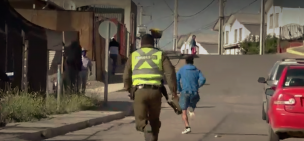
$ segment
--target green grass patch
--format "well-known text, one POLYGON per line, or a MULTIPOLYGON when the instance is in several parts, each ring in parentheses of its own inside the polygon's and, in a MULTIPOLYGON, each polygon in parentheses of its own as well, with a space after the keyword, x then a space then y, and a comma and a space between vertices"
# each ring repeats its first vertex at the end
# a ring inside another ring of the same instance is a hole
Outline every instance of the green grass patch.
POLYGON ((45 98, 38 94, 34 93, 30 93, 18 92, 19 93, 11 92, 2 93, 4 92, 0 93, 1 97, 0 106, 0 122, 8 123, 11 122, 25 122, 39 120, 43 118, 47 118, 49 115, 60 114, 64 114, 78 111, 94 109, 100 108, 100 102, 94 98, 90 98, 86 96, 78 94, 73 94, 65 95, 61 96, 60 101, 60 107, 58 111, 57 106, 57 101, 56 97, 52 96, 45 98))

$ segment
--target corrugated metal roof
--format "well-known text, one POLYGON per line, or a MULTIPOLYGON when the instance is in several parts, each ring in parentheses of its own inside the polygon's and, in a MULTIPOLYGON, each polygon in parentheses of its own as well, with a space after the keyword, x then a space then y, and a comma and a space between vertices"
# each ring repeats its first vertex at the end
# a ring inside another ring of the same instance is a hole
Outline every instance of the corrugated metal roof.
POLYGON ((113 18, 118 20, 120 22, 124 22, 122 21, 123 19, 123 14, 119 13, 95 13, 95 16, 100 16, 104 18, 106 18, 113 19, 113 18))
POLYGON ((218 34, 209 34, 200 33, 196 34, 193 35, 196 35, 196 40, 197 42, 212 43, 218 43, 218 34))
POLYGON ((120 7, 108 5, 96 4, 98 5, 90 5, 90 6, 98 8, 102 8, 113 9, 118 9, 116 8, 122 9, 120 7))
POLYGON ((240 23, 245 24, 260 24, 260 19, 261 21, 260 16, 260 14, 235 14, 233 15, 240 23))
POLYGON ((245 28, 246 28, 250 31, 252 35, 260 35, 260 24, 244 24, 245 28))

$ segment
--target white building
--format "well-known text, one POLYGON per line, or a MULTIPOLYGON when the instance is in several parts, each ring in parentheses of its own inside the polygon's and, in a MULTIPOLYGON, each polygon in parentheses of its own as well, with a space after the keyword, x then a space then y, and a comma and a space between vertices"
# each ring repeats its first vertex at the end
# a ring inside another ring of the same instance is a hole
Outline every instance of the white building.
POLYGON ((303 36, 304 14, 304 0, 267 0, 266 5, 265 3, 265 8, 267 23, 267 30, 266 30, 268 35, 274 35, 278 37, 280 36, 283 39, 287 39, 287 40, 300 38, 303 36))
MULTIPOLYGON (((225 17, 223 28, 224 34, 223 44, 224 50, 224 54, 231 55, 238 55, 242 54, 242 52, 239 46, 240 43, 246 40, 257 41, 258 41, 260 32, 260 14, 234 14, 228 17, 225 17)), ((214 25, 213 30, 218 32, 219 28, 219 22, 218 22, 214 25)))

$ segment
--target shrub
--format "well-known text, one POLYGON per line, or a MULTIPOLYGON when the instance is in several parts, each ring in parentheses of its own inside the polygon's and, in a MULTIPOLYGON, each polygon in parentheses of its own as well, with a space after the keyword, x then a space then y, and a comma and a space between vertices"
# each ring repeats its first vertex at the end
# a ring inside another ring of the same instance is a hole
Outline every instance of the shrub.
POLYGON ((77 111, 86 110, 93 108, 97 108, 99 104, 97 100, 87 97, 83 95, 74 94, 70 95, 65 95, 61 97, 60 108, 61 109, 57 110, 57 99, 53 96, 51 96, 46 99, 39 95, 34 93, 27 93, 21 92, 16 94, 16 93, 11 92, 5 94, 5 96, 1 98, 0 105, 0 117, 1 122, 24 122, 43 119, 41 118, 46 118, 50 115, 57 114, 62 114, 69 113, 77 111))
MULTIPOLYGON (((265 49, 264 47, 265 54, 272 54, 277 52, 277 40, 279 39, 274 36, 272 36, 268 35, 265 40, 265 49)), ((242 47, 245 52, 245 54, 259 54, 259 42, 255 42, 245 41, 243 42, 242 42, 240 46, 242 47)))
POLYGON ((266 38, 265 43, 265 54, 272 54, 277 52, 277 45, 278 39, 277 37, 268 35, 266 38))

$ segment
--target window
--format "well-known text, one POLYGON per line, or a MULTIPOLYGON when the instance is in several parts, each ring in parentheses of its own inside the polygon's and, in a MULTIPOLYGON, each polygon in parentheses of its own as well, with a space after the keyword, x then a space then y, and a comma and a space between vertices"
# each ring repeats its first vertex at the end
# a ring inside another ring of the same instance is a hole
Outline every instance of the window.
POLYGON ((303 87, 304 85, 304 70, 302 69, 291 69, 287 70, 287 72, 285 80, 283 84, 283 87, 291 87, 298 86, 303 87))
POLYGON ((234 43, 238 42, 237 41, 237 29, 235 29, 234 34, 234 43))
POLYGON ((273 14, 271 14, 269 20, 270 20, 269 25, 269 29, 272 29, 273 27, 273 14))
POLYGON ((240 28, 239 31, 239 40, 241 43, 242 39, 242 28, 240 28))
POLYGON ((278 61, 276 64, 275 62, 275 64, 271 69, 268 75, 267 81, 268 80, 272 80, 274 76, 274 74, 276 71, 279 65, 278 61))
POLYGON ((229 38, 229 31, 226 31, 226 36, 225 43, 228 44, 229 38))
POLYGON ((275 18, 275 28, 279 27, 279 13, 276 13, 275 18))
POLYGON ((279 80, 284 69, 287 65, 280 65, 278 68, 277 72, 276 73, 276 79, 274 80, 279 80))

